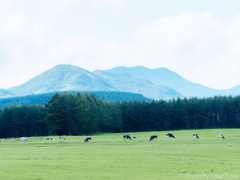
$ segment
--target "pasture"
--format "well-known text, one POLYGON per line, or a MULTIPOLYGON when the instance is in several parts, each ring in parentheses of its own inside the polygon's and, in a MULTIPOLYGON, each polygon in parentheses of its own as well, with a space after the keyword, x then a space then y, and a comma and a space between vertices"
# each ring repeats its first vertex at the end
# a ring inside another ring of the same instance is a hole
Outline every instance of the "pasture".
POLYGON ((66 136, 67 140, 63 140, 56 136, 54 141, 48 141, 46 137, 32 137, 28 138, 27 142, 21 142, 16 139, 1 139, 0 146, 0 179, 15 179, 19 180, 23 179, 34 180, 64 180, 107 179, 154 179, 240 179, 240 160, 239 156, 240 152, 240 133, 239 129, 216 129, 212 130, 197 130, 167 131, 174 134, 175 139, 169 139, 165 137, 166 131, 151 132, 102 134, 92 136, 92 142, 84 142, 85 136, 66 136), (123 140, 123 134, 128 134, 132 137, 136 135, 136 139, 128 140, 123 140), (149 141, 150 135, 158 135, 157 140, 149 141), (221 140, 218 136, 219 133, 223 133, 227 139, 221 140), (193 139, 193 133, 198 133, 199 139, 193 139))

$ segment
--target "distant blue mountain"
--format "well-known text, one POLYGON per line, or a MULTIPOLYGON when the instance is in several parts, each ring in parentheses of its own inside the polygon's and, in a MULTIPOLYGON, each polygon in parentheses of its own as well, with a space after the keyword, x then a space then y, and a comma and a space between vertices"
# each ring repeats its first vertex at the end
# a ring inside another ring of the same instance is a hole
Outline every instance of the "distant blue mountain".
POLYGON ((135 76, 129 72, 124 72, 126 71, 120 72, 115 72, 114 70, 110 71, 110 70, 106 71, 102 71, 98 70, 93 72, 94 73, 100 77, 106 79, 111 86, 114 87, 119 91, 130 92, 142 94, 147 97, 154 99, 165 99, 171 97, 181 97, 182 95, 170 87, 163 85, 156 85, 148 79, 138 78, 140 77, 135 76))
POLYGON ((37 76, 25 83, 25 84, 8 89, 11 92, 18 95, 22 95, 37 94, 50 92, 63 91, 116 91, 116 89, 115 88, 110 86, 106 80, 88 71, 76 66, 71 65, 67 65, 63 64, 65 65, 59 65, 37 76))
MULTIPOLYGON (((96 97, 97 98, 102 100, 106 102, 121 102, 126 101, 124 102, 133 101, 142 101, 149 102, 152 100, 141 95, 139 94, 125 92, 121 92, 95 91, 85 91, 81 92, 77 91, 62 91, 56 93, 61 94, 72 94, 74 95, 78 93, 83 94, 90 94, 96 97)), ((44 105, 54 96, 56 92, 51 92, 53 93, 48 93, 32 95, 22 96, 18 97, 4 98, 0 98, 0 109, 4 109, 4 108, 12 106, 31 105, 44 105)))
POLYGON ((127 92, 140 94, 148 98, 159 100, 160 99, 168 99, 180 97, 208 97, 218 95, 240 95, 240 86, 226 90, 218 90, 210 88, 188 81, 176 73, 165 68, 150 69, 142 66, 130 67, 124 67, 120 66, 107 70, 98 70, 91 72, 76 66, 66 64, 62 64, 54 67, 31 79, 22 85, 13 87, 6 90, 2 89, 0 91, 0 97, 7 97, 22 96, 63 91, 96 91, 119 92, 127 92))
POLYGON ((151 82, 156 86, 165 86, 173 89, 180 94, 185 97, 202 97, 211 96, 215 94, 220 94, 219 90, 212 89, 201 85, 199 84, 193 83, 183 78, 179 75, 174 72, 167 69, 168 68, 164 68, 150 69, 145 67, 139 66, 135 66, 137 67, 129 67, 131 68, 123 67, 117 67, 106 71, 108 72, 117 74, 122 73, 128 73, 133 76, 140 79, 147 80, 151 82))
POLYGON ((0 89, 0 97, 10 96, 15 95, 13 94, 8 90, 4 89, 0 89))

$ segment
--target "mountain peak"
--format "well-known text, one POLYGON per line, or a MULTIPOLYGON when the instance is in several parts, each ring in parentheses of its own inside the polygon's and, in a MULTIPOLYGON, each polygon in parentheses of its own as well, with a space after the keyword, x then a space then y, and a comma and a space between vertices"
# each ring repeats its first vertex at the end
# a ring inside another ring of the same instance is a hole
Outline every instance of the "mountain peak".
POLYGON ((238 87, 226 91, 222 91, 208 88, 199 84, 193 83, 185 79, 176 73, 164 67, 153 69, 142 66, 127 67, 123 66, 114 67, 114 68, 106 70, 96 70, 91 72, 77 66, 68 64, 60 64, 44 72, 33 78, 27 82, 19 86, 13 87, 9 89, 0 91, 0 96, 9 95, 20 96, 32 94, 36 94, 60 91, 107 91, 130 92, 144 95, 146 97, 154 99, 166 99, 180 97, 205 97, 228 94, 235 95, 240 93, 240 88, 238 87))
POLYGON ((76 70, 80 71, 81 70, 86 72, 90 72, 89 71, 80 67, 74 65, 66 64, 60 64, 55 66, 51 69, 49 70, 52 71, 56 70, 56 71, 68 69, 66 70, 76 70))
POLYGON ((61 91, 77 91, 75 90, 84 91, 89 91, 87 90, 94 91, 102 91, 106 90, 107 91, 115 89, 113 88, 102 78, 84 69, 77 66, 65 64, 61 64, 56 66, 51 69, 46 71, 39 75, 33 78, 24 84, 19 86, 8 89, 12 92, 17 93, 18 93, 22 95, 35 94, 52 92, 61 91))

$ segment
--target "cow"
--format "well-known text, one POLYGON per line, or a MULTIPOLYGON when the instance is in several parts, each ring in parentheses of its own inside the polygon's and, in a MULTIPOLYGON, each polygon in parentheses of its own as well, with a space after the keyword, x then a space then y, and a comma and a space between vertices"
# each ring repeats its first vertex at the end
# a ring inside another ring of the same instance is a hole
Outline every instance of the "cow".
POLYGON ((128 139, 131 140, 132 138, 128 135, 124 135, 123 138, 124 140, 128 139))
POLYGON ((54 138, 52 138, 48 137, 47 140, 54 140, 54 138))
POLYGON ((87 137, 84 141, 85 142, 89 142, 93 139, 91 137, 87 137))
POLYGON ((193 133, 193 137, 196 139, 199 139, 199 137, 197 133, 196 133, 194 135, 193 133))
POLYGON ((27 138, 26 137, 22 137, 19 139, 23 142, 26 142, 27 140, 27 138))
POLYGON ((149 140, 151 141, 152 140, 157 139, 158 136, 156 135, 152 135, 149 140))
POLYGON ((175 138, 175 136, 173 134, 169 133, 168 134, 167 132, 166 137, 171 138, 175 138))
POLYGON ((220 140, 221 139, 225 139, 224 135, 221 133, 219 135, 220 140))
POLYGON ((63 136, 59 136, 59 139, 66 140, 67 140, 66 137, 63 136))

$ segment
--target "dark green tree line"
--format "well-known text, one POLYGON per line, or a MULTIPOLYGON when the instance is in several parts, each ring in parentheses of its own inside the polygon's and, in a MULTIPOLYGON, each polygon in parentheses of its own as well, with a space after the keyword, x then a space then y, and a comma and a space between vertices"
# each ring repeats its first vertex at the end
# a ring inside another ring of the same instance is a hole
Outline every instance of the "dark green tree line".
POLYGON ((108 103, 103 101, 96 98, 92 95, 83 94, 71 95, 61 95, 57 94, 45 105, 48 110, 48 118, 46 122, 48 126, 50 134, 60 135, 64 134, 71 135, 88 134, 104 132, 119 132, 121 128, 121 113, 119 105, 116 103, 108 103))
POLYGON ((13 106, 0 110, 0 137, 40 136, 47 135, 85 135, 106 132, 120 132, 143 131, 154 131, 176 129, 191 129, 214 128, 240 128, 240 96, 233 97, 231 96, 219 96, 207 98, 194 98, 174 99, 167 101, 162 100, 149 102, 141 101, 132 101, 119 103, 113 102, 107 102, 94 97, 92 94, 55 94, 45 105, 21 106, 13 106))
POLYGON ((122 113, 123 131, 141 131, 158 130, 181 129, 191 129, 214 128, 240 128, 240 96, 235 97, 229 96, 215 96, 217 97, 203 98, 195 98, 173 99, 169 101, 152 101, 151 103, 145 102, 128 102, 122 103, 122 113))
POLYGON ((47 127, 45 123, 47 116, 46 110, 44 107, 40 106, 23 106, 25 105, 18 107, 14 106, 9 108, 6 108, 0 112, 0 136, 3 137, 10 137, 31 136, 36 136, 45 135, 49 132, 47 132, 47 127))

